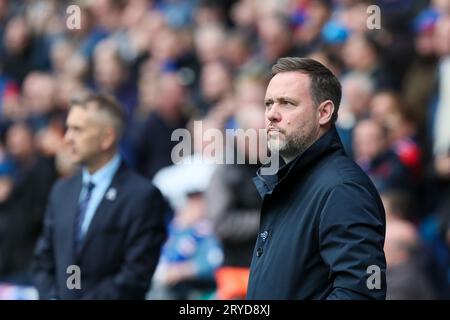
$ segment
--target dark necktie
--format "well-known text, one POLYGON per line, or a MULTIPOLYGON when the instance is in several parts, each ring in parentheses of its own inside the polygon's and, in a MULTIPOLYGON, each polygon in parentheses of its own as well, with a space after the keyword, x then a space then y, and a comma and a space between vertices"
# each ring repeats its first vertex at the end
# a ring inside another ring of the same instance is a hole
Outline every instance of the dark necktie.
POLYGON ((90 182, 84 185, 85 192, 81 200, 78 205, 75 219, 74 228, 74 240, 75 248, 76 252, 79 252, 82 242, 82 225, 84 221, 88 205, 92 194, 92 191, 96 185, 90 182))

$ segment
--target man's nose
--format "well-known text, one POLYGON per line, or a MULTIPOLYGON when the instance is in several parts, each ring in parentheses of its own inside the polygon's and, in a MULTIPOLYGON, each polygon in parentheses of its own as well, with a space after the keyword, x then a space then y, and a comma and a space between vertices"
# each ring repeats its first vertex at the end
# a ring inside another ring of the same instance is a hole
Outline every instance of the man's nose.
POLYGON ((279 108, 280 107, 276 104, 273 104, 270 108, 266 109, 266 118, 271 122, 280 122, 281 120, 281 114, 279 108))
POLYGON ((64 141, 66 144, 70 142, 72 139, 71 135, 70 130, 66 130, 66 131, 63 138, 64 138, 64 141))

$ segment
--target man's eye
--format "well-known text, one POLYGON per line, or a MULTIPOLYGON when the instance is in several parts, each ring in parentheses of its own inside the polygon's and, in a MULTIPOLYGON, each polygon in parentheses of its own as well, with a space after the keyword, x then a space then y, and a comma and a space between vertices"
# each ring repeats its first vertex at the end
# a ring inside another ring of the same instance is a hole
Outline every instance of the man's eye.
POLYGON ((265 101, 265 106, 268 107, 270 107, 273 103, 271 101, 267 101, 266 103, 265 101))
POLYGON ((290 106, 295 106, 296 104, 292 101, 286 101, 288 100, 284 101, 283 102, 282 104, 290 106))

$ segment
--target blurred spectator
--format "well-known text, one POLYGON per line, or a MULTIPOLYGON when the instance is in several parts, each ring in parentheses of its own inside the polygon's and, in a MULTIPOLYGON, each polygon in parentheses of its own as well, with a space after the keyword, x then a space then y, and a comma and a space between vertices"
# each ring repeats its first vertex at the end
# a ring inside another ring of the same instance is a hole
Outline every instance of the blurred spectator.
MULTIPOLYGON (((255 241, 259 226, 259 213, 261 205, 261 199, 252 181, 259 166, 258 157, 259 153, 257 141, 250 139, 246 141, 238 135, 234 137, 236 146, 230 151, 235 153, 235 159, 241 157, 246 163, 240 163, 235 160, 235 163, 219 166, 211 179, 211 183, 206 192, 208 215, 212 219, 215 232, 222 244, 224 252, 224 264, 216 271, 216 277, 218 289, 217 294, 218 299, 244 299, 246 295, 250 264, 255 241)), ((264 128, 263 107, 247 106, 237 113, 238 127, 244 130, 256 130, 264 128)), ((264 144, 259 142, 260 147, 264 144)))
POLYGON ((152 284, 153 288, 149 293, 149 298, 158 299, 195 299, 206 298, 215 291, 214 270, 221 264, 222 254, 219 245, 213 234, 211 227, 206 215, 203 193, 198 191, 187 195, 187 199, 184 205, 177 211, 174 219, 171 223, 169 229, 169 237, 162 250, 161 257, 152 284))
POLYGON ((0 52, 2 64, 3 72, 8 76, 21 85, 27 74, 33 70, 46 70, 49 66, 49 49, 44 39, 33 38, 28 22, 24 16, 15 16, 8 21, 4 32, 4 36, 2 40, 4 45, 4 51, 0 52))
POLYGON ((399 158, 402 163, 408 168, 415 184, 419 181, 422 169, 421 166, 422 154, 417 139, 418 132, 414 117, 411 110, 408 110, 398 94, 391 91, 381 91, 374 96, 371 102, 371 117, 380 125, 386 127, 388 134, 389 145, 399 158))
POLYGON ((229 35, 226 41, 226 45, 224 49, 224 59, 227 63, 234 71, 245 70, 249 63, 252 55, 252 43, 249 36, 238 32, 229 34, 229 35))
POLYGON ((86 77, 88 72, 95 48, 101 40, 105 39, 108 35, 108 31, 98 24, 100 21, 96 19, 91 5, 87 4, 80 4, 79 6, 81 11, 80 20, 80 28, 69 29, 60 37, 63 39, 58 39, 52 43, 52 59, 54 67, 58 67, 58 59, 62 54, 57 52, 57 47, 60 47, 62 41, 63 46, 69 47, 73 45, 75 51, 65 63, 64 70, 72 77, 80 79, 86 77))
MULTIPOLYGON (((67 74, 60 74, 56 79, 56 86, 55 107, 58 113, 65 115, 68 111, 71 100, 76 97, 85 94, 88 90, 85 84, 78 79, 71 76, 67 74)), ((61 122, 64 123, 64 121, 61 122)))
POLYGON ((260 110, 262 107, 262 102, 264 98, 265 94, 266 82, 266 78, 259 75, 246 74, 244 72, 240 77, 236 79, 235 86, 235 96, 237 103, 240 107, 235 111, 239 112, 239 110, 249 107, 259 106, 260 110))
POLYGON ((314 0, 310 1, 301 1, 302 4, 307 3, 306 7, 298 6, 296 13, 292 18, 296 22, 297 26, 294 32, 294 39, 302 49, 302 54, 308 53, 318 48, 323 42, 321 35, 321 30, 330 17, 332 4, 329 0, 314 0))
POLYGON ((231 94, 232 84, 232 78, 229 70, 222 64, 218 62, 212 62, 204 64, 201 74, 201 104, 200 108, 203 114, 205 114, 217 104, 227 98, 227 96, 231 94))
POLYGON ((8 279, 14 276, 16 272, 23 272, 28 266, 24 264, 19 252, 23 251, 19 243, 17 245, 17 241, 22 235, 16 234, 17 229, 21 226, 17 224, 22 222, 16 218, 18 215, 22 215, 23 208, 13 193, 14 185, 14 167, 12 163, 6 159, 2 159, 0 166, 0 251, 0 281, 12 281, 15 279, 8 279))
MULTIPOLYGON (((4 27, 8 18, 8 14, 9 6, 10 5, 8 0, 0 0, 0 39, 3 39, 4 27)), ((1 48, 1 44, 0 46, 1 48)))
POLYGON ((410 219, 414 217, 414 206, 407 194, 397 191, 392 191, 381 194, 386 213, 386 227, 385 250, 387 265, 387 295, 386 299, 391 300, 413 300, 434 299, 437 295, 436 291, 431 282, 428 275, 425 271, 424 254, 419 235, 416 228, 410 219))
POLYGON ((20 90, 16 83, 9 78, 0 73, 0 122, 2 125, 9 120, 23 116, 19 110, 20 109, 19 104, 20 94, 20 90))
POLYGON ((235 2, 231 8, 230 13, 232 21, 236 28, 239 33, 246 33, 250 35, 255 35, 256 31, 256 23, 258 12, 257 7, 258 9, 258 3, 253 0, 241 0, 235 2))
POLYGON ((391 221, 387 223, 386 231, 385 250, 387 265, 387 269, 386 273, 387 279, 387 300, 418 300, 431 299, 435 298, 435 294, 429 281, 423 273, 419 266, 414 261, 413 252, 418 244, 417 233, 415 229, 410 223, 403 221, 391 221))
POLYGON ((448 90, 450 83, 450 37, 448 36, 450 32, 450 17, 443 17, 438 22, 435 34, 435 46, 440 58, 438 69, 439 83, 438 99, 435 113, 433 137, 434 142, 433 153, 437 156, 448 154, 450 147, 450 130, 448 124, 450 120, 450 108, 448 107, 450 102, 450 91, 448 90))
POLYGON ((434 45, 433 41, 436 24, 438 17, 438 13, 433 10, 426 10, 414 19, 414 30, 416 35, 415 40, 415 50, 417 55, 407 71, 404 78, 402 92, 406 103, 410 106, 416 118, 420 121, 418 124, 421 130, 425 129, 427 109, 426 106, 430 104, 434 88, 436 84, 436 77, 437 55, 434 49, 434 45))
POLYGON ((119 55, 116 45, 111 41, 102 41, 96 48, 94 54, 94 88, 97 90, 106 92, 116 97, 116 98, 125 109, 127 116, 130 118, 137 104, 137 89, 135 81, 130 76, 130 71, 127 64, 125 62, 119 55))
POLYGON ((340 5, 340 10, 337 11, 339 18, 342 22, 345 27, 353 33, 361 35, 367 31, 367 9, 372 3, 366 0, 360 1, 356 1, 351 0, 347 1, 337 1, 340 5))
POLYGON ((64 73, 67 69, 66 65, 69 61, 75 54, 75 45, 67 40, 60 40, 54 42, 52 46, 50 51, 50 55, 52 67, 53 72, 57 75, 64 73))
POLYGON ((357 123, 363 119, 368 115, 370 102, 373 94, 374 86, 373 82, 365 73, 355 72, 351 72, 342 79, 342 100, 337 119, 336 126, 345 150, 347 154, 351 157, 353 156, 352 139, 353 130, 357 123))
POLYGON ((48 194, 52 184, 56 178, 56 173, 51 159, 40 156, 35 147, 33 133, 30 127, 23 123, 16 123, 9 128, 6 135, 6 151, 13 167, 8 167, 8 162, 3 164, 4 171, 3 180, 3 199, 0 211, 2 216, 2 228, 6 228, 2 234, 2 265, 0 269, 0 274, 5 277, 4 281, 26 284, 32 284, 28 273, 36 240, 40 233, 48 194))
POLYGON ((394 189, 399 189, 411 191, 411 178, 406 168, 401 162, 395 153, 391 151, 388 142, 387 131, 373 120, 361 120, 355 128, 353 134, 353 149, 355 160, 371 179, 379 191, 382 192, 394 189))
POLYGON ((27 75, 23 84, 23 103, 27 111, 28 119, 32 126, 33 130, 37 131, 48 126, 55 114, 56 81, 50 74, 39 72, 32 72, 27 75))
POLYGON ((150 179, 159 169, 172 164, 171 155, 171 150, 178 143, 171 140, 172 131, 178 128, 184 128, 186 124, 185 112, 186 106, 185 102, 186 94, 185 90, 176 74, 166 73, 161 75, 158 84, 158 95, 155 107, 149 115, 144 126, 139 134, 136 143, 136 164, 139 171, 150 179))
POLYGON ((271 66, 276 62, 277 58, 285 56, 293 56, 297 55, 297 49, 293 40, 293 33, 290 27, 289 22, 285 16, 278 14, 267 14, 259 17, 257 24, 257 29, 260 40, 260 44, 259 52, 254 61, 260 70, 269 71, 271 66))
MULTIPOLYGON (((450 120, 450 91, 448 90, 450 83, 450 39, 448 35, 450 34, 450 18, 444 15, 438 22, 436 26, 435 39, 435 48, 440 58, 438 68, 438 89, 436 97, 436 102, 432 111, 433 115, 432 119, 431 128, 433 147, 433 160, 434 176, 436 183, 436 187, 440 195, 436 200, 437 206, 436 210, 440 213, 442 220, 449 221, 450 203, 448 200, 450 196, 450 130, 448 124, 450 120)), ((447 236, 448 235, 444 235, 444 240, 447 236)))
POLYGON ((6 135, 6 150, 9 157, 14 163, 16 168, 15 183, 15 189, 23 196, 23 200, 30 207, 27 213, 39 226, 46 206, 47 196, 52 184, 56 180, 56 175, 53 163, 53 158, 42 156, 36 147, 34 134, 29 126, 24 123, 16 123, 9 128, 6 135), (39 184, 39 188, 34 188, 39 184))
POLYGON ((195 30, 194 37, 196 52, 198 58, 203 65, 209 62, 214 62, 220 59, 222 55, 223 51, 223 45, 226 38, 226 34, 224 29, 221 25, 214 24, 210 25, 201 26, 195 30))
POLYGON ((180 36, 174 30, 167 28, 161 28, 158 33, 154 35, 154 41, 150 45, 151 63, 158 66, 159 71, 165 70, 166 71, 174 71, 170 68, 173 68, 180 53, 180 36))
POLYGON ((368 75, 374 83, 375 90, 388 89, 396 89, 397 83, 396 85, 395 80, 381 60, 379 50, 381 49, 372 35, 373 34, 366 33, 362 34, 352 34, 349 38, 344 47, 342 53, 342 57, 347 67, 356 71, 362 72, 368 75))

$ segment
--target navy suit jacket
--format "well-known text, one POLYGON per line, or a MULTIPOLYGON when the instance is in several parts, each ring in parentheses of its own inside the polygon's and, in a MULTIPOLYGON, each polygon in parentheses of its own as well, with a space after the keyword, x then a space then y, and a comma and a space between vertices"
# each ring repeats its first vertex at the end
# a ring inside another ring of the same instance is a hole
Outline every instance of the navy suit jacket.
POLYGON ((115 197, 105 196, 101 202, 86 233, 80 254, 75 254, 73 243, 74 222, 79 196, 82 186, 82 178, 81 173, 69 178, 58 181, 53 187, 49 200, 42 234, 36 246, 33 271, 35 283, 41 299, 144 299, 159 258, 161 247, 166 237, 165 214, 170 210, 158 189, 147 180, 134 173, 122 163, 114 177, 108 190, 115 189, 115 197), (68 272, 68 266, 75 265, 80 268, 81 289, 68 289, 67 281, 74 271, 68 272))

